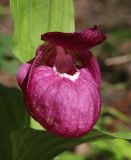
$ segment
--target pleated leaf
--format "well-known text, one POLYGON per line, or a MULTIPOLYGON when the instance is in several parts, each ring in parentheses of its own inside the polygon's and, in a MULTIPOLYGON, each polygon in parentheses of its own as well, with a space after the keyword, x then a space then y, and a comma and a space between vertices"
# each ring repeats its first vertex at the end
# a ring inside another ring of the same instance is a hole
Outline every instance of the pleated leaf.
POLYGON ((11 0, 10 6, 11 6, 12 13, 14 22, 14 28, 13 45, 13 49, 15 54, 20 60, 24 62, 32 58, 35 54, 36 47, 42 43, 44 43, 39 39, 41 38, 41 34, 50 31, 57 31, 70 32, 74 31, 74 18, 73 1, 71 0, 11 0))
POLYGON ((25 108, 22 100, 20 91, 18 89, 5 87, 1 85, 0 86, 0 160, 12 160, 12 146, 10 138, 10 135, 12 131, 20 129, 24 127, 25 119, 25 108))
POLYGON ((108 139, 119 138, 131 140, 131 133, 126 133, 128 132, 122 133, 111 133, 105 132, 101 130, 97 129, 93 129, 90 133, 80 138, 69 138, 69 139, 56 136, 46 131, 43 131, 31 129, 25 129, 20 131, 12 133, 12 138, 13 150, 14 160, 37 160, 35 159, 44 160, 51 160, 55 157, 62 152, 67 150, 79 144, 86 142, 92 142, 92 141, 108 139))

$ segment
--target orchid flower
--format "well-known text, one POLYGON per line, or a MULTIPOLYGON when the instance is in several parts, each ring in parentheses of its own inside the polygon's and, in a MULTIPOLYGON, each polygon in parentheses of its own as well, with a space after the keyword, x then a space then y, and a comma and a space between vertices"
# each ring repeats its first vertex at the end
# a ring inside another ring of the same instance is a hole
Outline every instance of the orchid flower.
POLYGON ((98 28, 98 26, 94 26, 93 28, 89 28, 84 30, 80 32, 69 33, 55 32, 49 32, 41 35, 41 39, 45 41, 45 43, 39 46, 33 59, 26 63, 22 64, 17 74, 17 80, 23 92, 24 97, 27 108, 29 114, 45 128, 49 131, 60 136, 67 137, 78 137, 83 135, 87 133, 92 129, 99 117, 101 109, 100 84, 100 71, 98 63, 95 57, 89 49, 101 43, 105 40, 105 36, 98 28))

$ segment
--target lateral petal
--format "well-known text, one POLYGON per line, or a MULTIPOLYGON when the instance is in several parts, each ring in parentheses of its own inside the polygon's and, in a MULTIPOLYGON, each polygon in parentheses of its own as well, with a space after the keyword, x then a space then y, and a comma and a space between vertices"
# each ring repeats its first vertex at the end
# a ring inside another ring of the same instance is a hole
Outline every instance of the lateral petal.
POLYGON ((100 85, 100 79, 101 75, 100 74, 100 70, 98 62, 95 56, 88 50, 87 51, 83 51, 77 52, 75 54, 77 58, 76 61, 77 61, 77 59, 79 60, 81 64, 81 68, 85 68, 88 69, 93 76, 96 81, 99 87, 100 85))

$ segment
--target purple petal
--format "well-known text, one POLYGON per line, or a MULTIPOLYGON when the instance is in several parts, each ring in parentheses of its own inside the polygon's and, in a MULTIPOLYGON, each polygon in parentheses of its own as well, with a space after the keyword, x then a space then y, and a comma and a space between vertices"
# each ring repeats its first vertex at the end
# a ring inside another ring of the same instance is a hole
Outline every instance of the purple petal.
POLYGON ((37 49, 36 51, 36 55, 33 59, 26 63, 21 65, 17 73, 17 76, 16 76, 18 84, 19 84, 19 85, 23 90, 23 83, 24 83, 24 88, 25 88, 25 85, 27 85, 27 83, 29 78, 26 76, 29 76, 32 69, 32 67, 37 67, 35 66, 43 64, 46 65, 53 67, 55 62, 56 53, 55 51, 55 47, 51 46, 53 45, 48 45, 42 44, 44 45, 40 45, 37 49), (24 81, 26 81, 26 84, 25 84, 24 81))
POLYGON ((26 64, 22 64, 19 69, 17 73, 17 77, 16 75, 17 81, 18 83, 21 88, 22 88, 24 80, 25 80, 27 75, 28 75, 28 73, 30 70, 31 64, 29 63, 24 63, 26 64))
POLYGON ((40 60, 39 59, 40 62, 39 63, 52 67, 54 66, 56 55, 56 50, 55 52, 56 48, 56 47, 52 45, 48 44, 43 44, 39 46, 36 51, 36 56, 42 53, 42 56, 40 60))
POLYGON ((27 99, 30 110, 33 117, 44 127, 50 131, 58 135, 66 137, 75 137, 80 136, 90 131, 95 123, 99 116, 101 103, 100 98, 99 92, 97 84, 89 70, 85 69, 81 69, 79 77, 74 81, 70 80, 69 78, 63 77, 56 73, 53 69, 49 67, 40 66, 35 68, 32 74, 30 81, 28 85, 27 94, 27 99))
POLYGON ((63 47, 64 48, 80 51, 85 50, 87 50, 101 43, 105 40, 105 36, 98 28, 98 26, 94 26, 93 28, 89 28, 81 32, 68 33, 56 32, 49 32, 45 34, 41 35, 41 39, 50 43, 54 45, 58 45, 63 47))
MULTIPOLYGON (((99 85, 96 79, 94 72, 97 72, 96 61, 94 57, 91 59, 91 64, 88 65, 88 67, 80 69, 77 76, 76 80, 72 80, 63 74, 56 72, 53 68, 41 65, 41 61, 43 54, 41 51, 36 57, 32 64, 28 73, 28 79, 24 93, 27 108, 31 116, 40 123, 43 127, 56 134, 65 137, 76 137, 81 136, 90 131, 97 120, 99 116, 101 108, 101 102, 99 89, 99 85), (94 66, 94 69, 91 68, 94 66)), ((23 72, 20 70, 21 73, 17 73, 19 75, 23 72)), ((27 73, 28 69, 27 70, 25 73, 27 73)), ((20 78, 23 79, 25 78, 20 78)), ((21 79, 20 82, 21 84, 21 79)))
POLYGON ((71 74, 71 75, 75 73, 76 71, 75 67, 74 67, 72 58, 70 54, 66 54, 64 49, 62 47, 58 47, 57 45, 56 49, 56 53, 57 53, 55 61, 55 64, 54 64, 58 72, 62 73, 66 73, 71 74))
POLYGON ((82 52, 76 52, 75 54, 77 55, 77 59, 79 60, 81 64, 81 68, 87 68, 93 76, 97 83, 100 88, 100 79, 101 75, 100 74, 100 70, 99 65, 96 58, 90 51, 85 51, 87 52, 83 51, 84 52, 80 51, 82 52))

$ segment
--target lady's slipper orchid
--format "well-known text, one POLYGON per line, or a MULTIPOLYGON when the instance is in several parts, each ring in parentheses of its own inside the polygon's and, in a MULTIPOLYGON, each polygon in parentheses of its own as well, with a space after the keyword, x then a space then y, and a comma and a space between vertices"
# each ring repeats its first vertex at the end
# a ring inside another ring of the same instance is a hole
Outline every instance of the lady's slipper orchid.
POLYGON ((101 108, 100 87, 100 73, 99 66, 95 57, 89 50, 91 48, 104 41, 105 37, 103 33, 99 30, 97 26, 92 27, 94 28, 89 28, 81 32, 70 33, 52 32, 47 33, 42 35, 41 39, 47 42, 38 47, 35 58, 21 66, 18 72, 17 77, 18 82, 23 91, 24 96, 27 108, 32 117, 37 121, 45 128, 51 132, 64 137, 76 137, 81 136, 90 131, 96 122, 99 116, 101 108))

